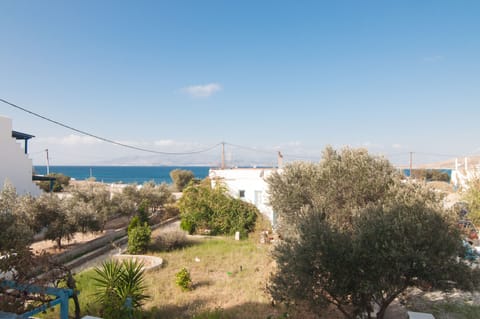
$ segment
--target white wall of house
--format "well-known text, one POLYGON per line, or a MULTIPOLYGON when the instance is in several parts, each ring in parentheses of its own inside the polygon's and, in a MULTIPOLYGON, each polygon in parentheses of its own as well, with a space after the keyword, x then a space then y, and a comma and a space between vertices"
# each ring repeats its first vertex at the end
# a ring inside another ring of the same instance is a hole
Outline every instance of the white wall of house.
POLYGON ((21 144, 17 142, 15 138, 12 137, 12 121, 8 118, 0 116, 0 188, 2 190, 6 181, 10 182, 16 189, 18 194, 22 195, 27 194, 34 196, 40 195, 42 191, 36 186, 32 180, 32 160, 25 154, 21 144))
POLYGON ((273 168, 235 168, 233 169, 210 169, 209 174, 213 187, 217 183, 221 183, 226 186, 231 196, 238 198, 255 205, 263 215, 264 214, 275 227, 276 222, 276 218, 272 208, 269 203, 268 186, 265 179, 277 169, 273 168))

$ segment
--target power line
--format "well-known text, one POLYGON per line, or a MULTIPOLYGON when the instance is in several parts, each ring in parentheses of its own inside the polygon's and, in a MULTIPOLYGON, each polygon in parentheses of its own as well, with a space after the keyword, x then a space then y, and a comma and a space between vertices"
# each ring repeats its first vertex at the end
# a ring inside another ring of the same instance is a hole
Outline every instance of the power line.
POLYGON ((115 141, 108 138, 103 137, 81 130, 60 122, 39 114, 20 106, 6 100, 0 98, 0 102, 2 102, 15 108, 47 121, 76 132, 108 143, 127 148, 140 151, 145 152, 164 155, 188 155, 202 153, 209 151, 221 145, 221 143, 218 143, 210 147, 204 149, 196 150, 185 152, 165 152, 144 148, 126 144, 115 141))

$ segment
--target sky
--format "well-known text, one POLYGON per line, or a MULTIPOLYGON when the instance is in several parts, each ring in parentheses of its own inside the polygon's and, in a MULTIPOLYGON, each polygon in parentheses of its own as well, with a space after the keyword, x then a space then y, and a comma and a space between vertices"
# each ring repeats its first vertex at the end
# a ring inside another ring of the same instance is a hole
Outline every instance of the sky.
POLYGON ((51 123, 4 103, 0 103, 0 115, 11 118, 14 130, 36 135, 29 143, 30 156, 36 165, 45 165, 45 149, 49 150, 50 164, 89 165, 127 164, 133 165, 216 164, 220 162, 221 142, 225 142, 226 161, 232 165, 276 164, 277 151, 281 151, 285 160, 319 160, 324 147, 366 147, 372 154, 385 156, 397 165, 408 165, 411 151, 415 163, 437 161, 480 153, 480 34, 480 1, 356 1, 186 1, 42 1, 0 0, 0 98, 43 116, 85 132, 125 144, 159 152, 182 153, 212 149, 202 153, 179 155, 153 154, 110 144, 51 123))

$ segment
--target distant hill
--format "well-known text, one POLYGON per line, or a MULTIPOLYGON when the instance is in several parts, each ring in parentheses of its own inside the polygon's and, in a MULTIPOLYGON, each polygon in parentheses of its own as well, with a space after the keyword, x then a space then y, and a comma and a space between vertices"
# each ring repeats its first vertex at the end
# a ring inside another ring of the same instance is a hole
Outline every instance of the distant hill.
MULTIPOLYGON (((437 169, 455 169, 455 158, 454 158, 444 161, 425 164, 414 165, 416 166, 414 168, 437 169)), ((469 156, 467 162, 469 169, 480 166, 480 156, 469 156)), ((456 159, 458 159, 458 163, 460 168, 464 168, 465 161, 465 157, 460 157, 456 159)))

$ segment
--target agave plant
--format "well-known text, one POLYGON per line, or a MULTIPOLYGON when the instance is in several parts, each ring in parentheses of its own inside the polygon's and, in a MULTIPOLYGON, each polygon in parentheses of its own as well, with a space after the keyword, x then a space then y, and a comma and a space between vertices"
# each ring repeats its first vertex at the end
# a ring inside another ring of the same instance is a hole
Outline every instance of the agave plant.
POLYGON ((144 281, 144 275, 143 264, 135 260, 125 260, 121 262, 114 260, 109 260, 102 263, 101 267, 95 267, 96 277, 94 277, 96 288, 95 297, 96 301, 101 305, 101 314, 107 319, 131 318, 133 310, 140 308, 149 296, 145 294, 146 287, 144 281))

